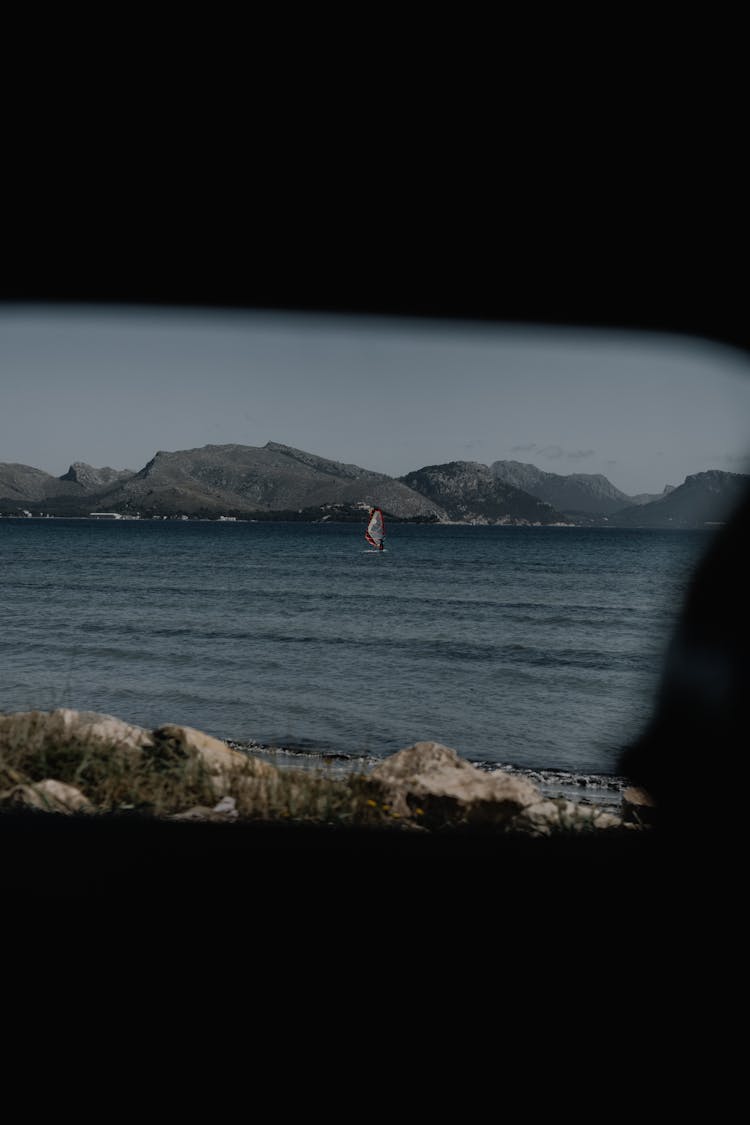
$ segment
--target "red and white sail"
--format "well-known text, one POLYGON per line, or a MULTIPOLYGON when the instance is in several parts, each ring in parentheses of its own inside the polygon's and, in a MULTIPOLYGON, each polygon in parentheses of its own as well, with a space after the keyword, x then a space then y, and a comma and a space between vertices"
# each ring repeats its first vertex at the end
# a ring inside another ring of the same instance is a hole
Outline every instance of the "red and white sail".
POLYGON ((366 540, 373 546, 380 549, 385 537, 384 517, 381 509, 376 507, 371 509, 368 525, 365 534, 366 540))

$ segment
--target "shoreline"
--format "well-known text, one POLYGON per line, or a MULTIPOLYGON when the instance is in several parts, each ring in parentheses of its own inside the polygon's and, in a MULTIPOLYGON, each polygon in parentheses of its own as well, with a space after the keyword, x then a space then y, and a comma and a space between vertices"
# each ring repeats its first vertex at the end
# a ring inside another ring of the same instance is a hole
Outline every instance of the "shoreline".
MULTIPOLYGON (((265 524, 280 523, 289 524, 359 526, 354 520, 337 520, 326 516, 311 518, 295 518, 276 515, 234 516, 222 515, 209 517, 183 514, 150 515, 119 513, 115 515, 95 513, 80 515, 40 514, 36 515, 13 514, 0 512, 0 521, 43 522, 58 520, 104 523, 152 523, 265 524)), ((533 530, 558 529, 616 531, 686 531, 691 532, 704 531, 713 533, 725 526, 727 521, 706 521, 699 523, 671 524, 620 524, 606 520, 599 522, 555 522, 545 523, 524 521, 442 520, 427 520, 395 519, 391 517, 389 522, 395 526, 423 526, 435 528, 476 527, 513 530, 526 529, 533 530)))
MULTIPOLYGON (((578 804, 592 804, 609 810, 621 806, 624 790, 632 783, 623 775, 610 775, 586 771, 580 773, 551 767, 525 767, 504 763, 491 763, 465 758, 468 763, 485 773, 504 773, 525 778, 534 783, 546 798, 562 797, 578 804)), ((343 778, 358 773, 368 775, 384 758, 372 756, 364 757, 333 752, 305 750, 292 747, 279 747, 231 739, 223 739, 229 747, 270 763, 280 769, 320 770, 330 776, 343 778)))

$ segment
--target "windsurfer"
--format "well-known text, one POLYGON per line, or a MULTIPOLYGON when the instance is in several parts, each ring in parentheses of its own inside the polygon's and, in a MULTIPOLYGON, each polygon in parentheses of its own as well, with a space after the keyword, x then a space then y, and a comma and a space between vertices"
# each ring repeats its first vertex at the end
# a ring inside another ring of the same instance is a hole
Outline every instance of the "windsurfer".
POLYGON ((383 517, 381 509, 372 506, 369 511, 368 526, 365 535, 366 540, 379 551, 383 552, 384 548, 385 529, 383 517))

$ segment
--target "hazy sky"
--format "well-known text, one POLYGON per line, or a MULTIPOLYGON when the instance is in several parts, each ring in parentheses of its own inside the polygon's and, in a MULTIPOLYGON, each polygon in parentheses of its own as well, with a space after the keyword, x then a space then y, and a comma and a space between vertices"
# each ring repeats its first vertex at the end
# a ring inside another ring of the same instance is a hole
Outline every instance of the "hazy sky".
POLYGON ((750 364, 740 352, 687 337, 375 318, 237 312, 136 310, 0 305, 0 462, 19 462, 61 476, 72 461, 138 470, 157 452, 229 443, 261 446, 270 440, 395 476, 427 465, 454 460, 518 460, 555 473, 602 473, 625 493, 657 492, 707 468, 750 472, 750 364))

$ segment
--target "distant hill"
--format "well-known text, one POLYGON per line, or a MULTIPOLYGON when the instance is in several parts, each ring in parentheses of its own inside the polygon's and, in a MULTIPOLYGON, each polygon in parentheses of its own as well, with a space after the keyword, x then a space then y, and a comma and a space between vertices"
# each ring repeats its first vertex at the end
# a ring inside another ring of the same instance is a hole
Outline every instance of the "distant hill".
POLYGON ((685 482, 651 503, 625 508, 609 518, 609 524, 613 526, 675 528, 700 528, 713 524, 725 522, 750 487, 750 475, 731 473, 718 470, 709 471, 687 476, 685 482))
POLYGON ((392 478, 354 465, 334 461, 270 441, 263 448, 235 445, 208 446, 179 452, 159 452, 141 471, 98 496, 99 510, 137 511, 145 515, 181 513, 208 516, 223 514, 240 515, 322 509, 327 505, 376 504, 394 516, 402 518, 443 518, 444 514, 436 505, 392 478))
POLYGON ((600 474, 559 476, 519 462, 499 461, 489 467, 476 462, 456 461, 420 468, 398 479, 270 441, 265 446, 215 445, 175 452, 160 451, 139 471, 95 467, 77 461, 59 478, 32 467, 13 463, 0 463, 0 514, 13 515, 28 511, 63 516, 81 516, 110 511, 147 517, 184 515, 207 518, 225 515, 241 518, 313 520, 320 519, 358 520, 368 505, 377 505, 396 520, 547 524, 562 523, 633 527, 699 527, 723 521, 749 480, 750 476, 713 470, 689 476, 680 487, 667 486, 661 496, 627 497, 600 474))
POLYGON ((446 511, 451 520, 478 523, 513 523, 522 522, 547 524, 565 522, 563 516, 550 505, 518 488, 499 480, 487 466, 476 462, 457 461, 438 465, 428 466, 399 478, 405 485, 427 497, 446 511))
POLYGON ((673 491, 675 486, 669 485, 665 485, 664 491, 660 494, 638 494, 630 497, 630 505, 641 505, 657 501, 664 498, 669 492, 673 491))
POLYGON ((634 499, 619 490, 602 474, 579 474, 561 475, 543 471, 533 465, 512 461, 496 461, 490 467, 491 472, 500 480, 544 501, 563 513, 583 513, 591 515, 607 515, 633 503, 634 499))
POLYGON ((112 487, 113 483, 129 478, 134 474, 131 470, 98 469, 81 462, 74 462, 63 476, 57 477, 27 465, 0 463, 0 510, 43 504, 45 510, 54 513, 61 511, 72 514, 79 514, 90 511, 92 498, 112 487))
POLYGON ((48 473, 26 465, 10 463, 0 463, 0 500, 23 503, 43 499, 49 496, 68 493, 75 495, 80 493, 80 488, 73 487, 48 473))

